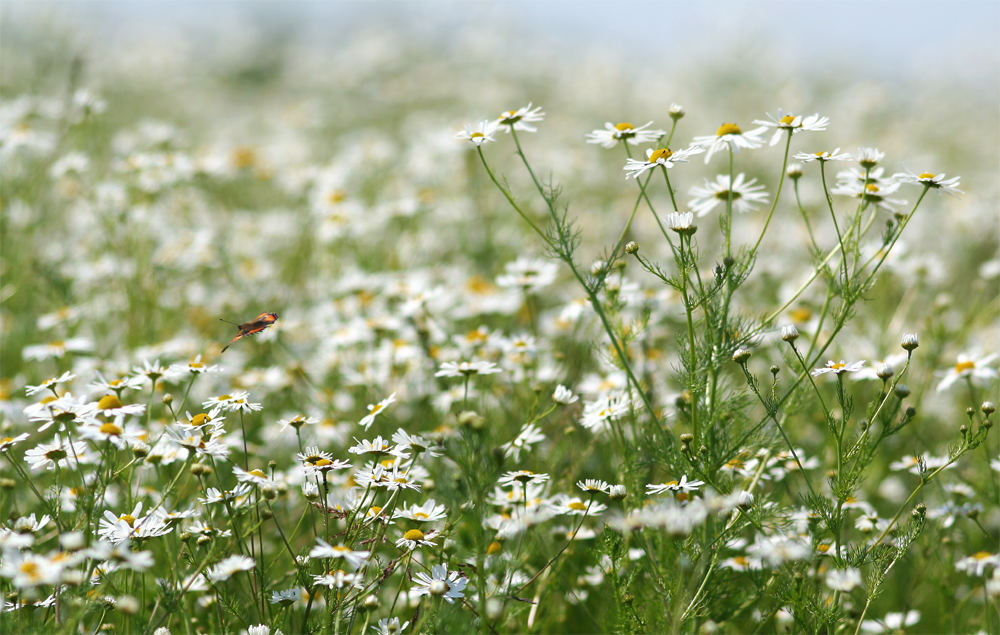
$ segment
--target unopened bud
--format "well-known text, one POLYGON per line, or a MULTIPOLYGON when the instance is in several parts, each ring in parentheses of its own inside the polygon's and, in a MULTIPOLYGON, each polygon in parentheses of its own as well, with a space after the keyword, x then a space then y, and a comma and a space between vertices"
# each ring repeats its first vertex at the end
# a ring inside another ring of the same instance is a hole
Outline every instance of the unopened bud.
POLYGON ((637 253, 639 249, 639 244, 635 241, 629 241, 625 246, 625 252, 628 254, 633 254, 637 253))
POLYGON ((750 358, 752 354, 750 350, 744 347, 741 347, 736 349, 732 355, 732 360, 737 363, 743 365, 750 358))
POLYGON ((919 346, 919 338, 917 333, 907 333, 902 336, 901 343, 902 348, 907 351, 911 351, 915 349, 919 346))
POLYGON ((786 325, 781 328, 781 339, 786 342, 793 342, 799 337, 799 333, 797 329, 794 325, 786 325))

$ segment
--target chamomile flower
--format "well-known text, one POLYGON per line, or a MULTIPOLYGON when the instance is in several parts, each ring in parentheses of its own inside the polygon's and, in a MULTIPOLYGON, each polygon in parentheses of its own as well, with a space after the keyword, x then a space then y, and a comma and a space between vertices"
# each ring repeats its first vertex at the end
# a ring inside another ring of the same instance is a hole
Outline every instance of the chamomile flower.
POLYGON ((660 494, 669 491, 685 493, 696 491, 701 486, 705 483, 697 480, 689 481, 686 475, 682 475, 681 481, 673 480, 662 483, 652 484, 646 484, 646 491, 647 495, 651 495, 660 494))
POLYGON ((542 473, 535 473, 529 470, 519 470, 515 471, 508 471, 497 481, 500 486, 518 484, 523 487, 526 484, 539 484, 549 480, 550 475, 542 473))
POLYGON ((367 406, 368 414, 359 421, 360 426, 367 430, 374 422, 377 416, 383 412, 387 407, 396 402, 396 393, 392 392, 389 396, 375 404, 370 404, 367 406))
POLYGON ((586 480, 576 482, 576 486, 587 493, 594 494, 598 493, 609 494, 611 486, 610 484, 602 480, 596 479, 584 479, 586 480))
POLYGON ((394 617, 390 618, 380 618, 376 624, 372 626, 372 630, 375 631, 376 635, 397 635, 403 632, 409 625, 409 621, 403 622, 401 625, 398 617, 394 617))
POLYGON ((553 401, 562 405, 570 405, 579 400, 579 396, 577 395, 570 389, 559 383, 555 389, 552 396, 553 401))
POLYGON ((903 632, 906 627, 916 624, 920 619, 920 612, 916 610, 911 610, 904 613, 887 613, 882 620, 863 620, 860 626, 862 631, 870 633, 881 633, 885 632, 892 633, 903 632))
POLYGON ((446 509, 444 505, 438 504, 433 498, 420 505, 404 505, 402 509, 397 509, 392 516, 395 518, 404 518, 411 521, 418 522, 434 522, 446 519, 446 509))
POLYGON ((435 374, 436 377, 468 377, 474 375, 486 375, 499 373, 503 371, 495 363, 486 361, 463 361, 459 362, 444 362, 435 374))
POLYGON ((825 367, 813 369, 810 373, 814 376, 833 373, 838 375, 851 372, 856 372, 862 369, 867 361, 863 360, 847 363, 842 360, 837 363, 831 360, 827 362, 825 367))
POLYGON ((707 214, 720 204, 724 205, 726 200, 731 200, 733 210, 740 213, 751 211, 768 202, 768 197, 764 185, 758 184, 755 178, 747 179, 743 173, 739 173, 731 182, 729 175, 717 175, 714 181, 705 180, 704 187, 693 186, 689 192, 692 197, 688 204, 691 211, 700 217, 707 214))
MULTIPOLYGON (((834 194, 855 198, 875 207, 893 213, 899 210, 907 201, 889 197, 899 189, 900 183, 876 178, 870 175, 868 179, 863 178, 840 180, 836 186, 829 191, 834 194)), ((851 172, 837 174, 839 180, 843 174, 851 174, 851 172)))
POLYGON ((938 174, 927 172, 917 174, 907 171, 908 172, 897 173, 893 175, 893 179, 903 183, 921 184, 928 188, 937 190, 953 196, 965 193, 957 188, 960 183, 960 177, 945 178, 946 174, 942 173, 938 174))
POLYGON ((261 469, 244 470, 234 465, 233 472, 239 482, 262 487, 267 486, 272 487, 277 483, 261 469))
POLYGON ((313 576, 315 585, 324 586, 331 589, 335 588, 340 589, 346 587, 350 587, 358 589, 362 588, 363 575, 356 573, 349 573, 342 570, 336 570, 322 574, 313 576))
POLYGON ((673 151, 666 147, 646 150, 646 161, 628 158, 623 169, 626 173, 626 178, 637 178, 648 170, 658 166, 668 169, 679 163, 686 163, 691 156, 703 153, 705 149, 697 144, 684 149, 673 151))
POLYGON ((857 156, 858 162, 863 168, 868 169, 874 168, 884 158, 885 153, 880 151, 876 148, 872 147, 863 147, 858 150, 857 156))
POLYGON ((123 391, 141 388, 145 382, 145 377, 134 375, 125 376, 110 380, 105 379, 98 371, 97 375, 98 379, 89 385, 94 389, 102 393, 106 393, 113 392, 120 395, 123 391))
POLYGON ((766 112, 767 120, 754 120, 753 124, 758 124, 766 128, 774 128, 775 131, 770 141, 771 146, 777 145, 785 131, 789 131, 793 134, 826 130, 830 119, 817 113, 807 116, 787 114, 780 109, 775 117, 766 112))
POLYGON ((205 364, 202 360, 202 356, 199 354, 191 361, 184 363, 176 363, 171 365, 168 369, 168 376, 175 379, 179 379, 193 375, 206 374, 213 374, 222 372, 222 368, 214 364, 205 364))
POLYGON ((30 385, 25 388, 26 395, 31 396, 37 393, 52 389, 54 390, 53 387, 61 383, 65 383, 73 380, 77 376, 69 370, 56 377, 49 378, 37 385, 30 385))
POLYGON ((595 130, 586 135, 587 143, 599 144, 605 148, 613 148, 620 140, 632 145, 653 142, 665 135, 665 130, 649 129, 653 122, 651 121, 641 126, 637 127, 628 122, 622 122, 615 124, 606 121, 604 130, 595 130))
POLYGON ((606 510, 607 506, 592 499, 584 501, 578 497, 571 496, 564 494, 557 494, 547 505, 556 513, 562 515, 579 515, 598 516, 606 510))
POLYGON ((828 571, 825 577, 826 585, 831 589, 836 591, 849 592, 862 585, 862 579, 859 569, 849 567, 845 569, 832 569, 828 571))
POLYGON ((1000 554, 995 554, 985 551, 981 551, 960 560, 955 563, 956 570, 961 571, 969 575, 980 577, 984 576, 987 568, 992 567, 1000 567, 1000 554))
POLYGON ((498 126, 497 122, 485 121, 480 122, 475 126, 465 123, 464 130, 455 134, 457 138, 469 141, 477 147, 487 143, 495 141, 494 134, 498 126))
POLYGON ((359 440, 355 439, 355 445, 347 449, 349 453, 361 455, 362 454, 391 455, 392 445, 380 435, 371 440, 359 440))
POLYGON ((852 155, 845 152, 840 152, 840 148, 838 147, 831 151, 819 151, 811 153, 800 152, 795 154, 793 158, 804 163, 815 161, 823 162, 832 161, 848 161, 852 159, 852 155))
POLYGON ((243 555, 234 555, 224 559, 213 566, 205 574, 208 579, 214 582, 219 582, 227 580, 238 572, 251 570, 255 567, 255 563, 254 559, 243 555))
POLYGON ((727 148, 734 152, 738 152, 740 148, 749 149, 759 148, 764 144, 761 137, 767 129, 764 125, 744 133, 736 123, 724 123, 718 129, 715 135, 696 136, 693 140, 693 144, 707 148, 705 163, 707 164, 715 153, 727 148))
POLYGON ((28 433, 23 433, 14 437, 0 437, 0 452, 7 452, 14 446, 30 436, 28 433))
POLYGON ((413 592, 415 596, 420 597, 427 595, 432 595, 442 597, 449 603, 453 603, 455 599, 460 599, 464 597, 464 591, 469 580, 457 571, 449 571, 445 565, 437 564, 432 567, 430 575, 423 572, 417 572, 413 578, 414 585, 413 592))
POLYGON ((540 107, 533 107, 530 101, 528 105, 515 110, 509 110, 501 113, 495 122, 498 127, 506 132, 510 132, 512 130, 530 132, 535 132, 537 128, 529 124, 544 120, 545 114, 540 107))
POLYGON ((997 357, 997 353, 983 356, 966 353, 961 353, 952 367, 941 373, 943 376, 937 387, 938 391, 946 390, 958 381, 967 379, 975 384, 984 384, 999 377, 997 369, 989 366, 997 357))
POLYGON ((140 415, 144 413, 146 408, 145 404, 123 404, 117 395, 109 393, 101 397, 96 404, 96 412, 107 417, 112 417, 132 415, 140 415))
POLYGON ((62 469, 73 469, 80 464, 94 462, 94 456, 85 444, 67 439, 63 440, 58 432, 52 441, 41 444, 25 452, 24 459, 32 471, 54 471, 58 465, 62 469))
POLYGON ((57 340, 37 345, 27 346, 22 351, 23 358, 27 361, 43 361, 47 359, 58 359, 63 357, 68 353, 88 353, 94 350, 94 344, 92 340, 80 337, 63 340, 57 340))
POLYGON ((505 273, 497 277, 497 285, 506 288, 519 288, 525 291, 536 291, 551 284, 555 281, 558 270, 558 266, 554 262, 526 257, 521 257, 504 265, 505 273))
POLYGON ((630 404, 628 397, 622 394, 607 394, 594 401, 585 403, 580 424, 595 434, 608 428, 612 422, 629 412, 630 404))
POLYGON ((504 451, 504 457, 511 457, 516 461, 520 459, 520 455, 522 451, 528 449, 533 445, 545 439, 546 437, 535 423, 527 423, 513 440, 501 446, 504 451))
POLYGON ((407 531, 395 543, 396 547, 408 551, 412 551, 420 547, 432 547, 438 544, 431 540, 422 530, 413 528, 407 531))
POLYGON ((369 550, 354 550, 342 544, 334 546, 317 537, 317 545, 312 548, 309 553, 309 558, 326 558, 333 559, 337 558, 344 559, 352 569, 357 569, 366 563, 371 554, 369 550))

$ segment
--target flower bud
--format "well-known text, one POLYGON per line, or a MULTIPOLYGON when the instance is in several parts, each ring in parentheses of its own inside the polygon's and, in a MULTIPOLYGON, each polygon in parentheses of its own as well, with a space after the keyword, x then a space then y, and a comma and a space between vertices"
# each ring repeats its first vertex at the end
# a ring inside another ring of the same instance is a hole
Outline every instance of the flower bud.
POLYGON ((905 333, 902 337, 901 341, 901 345, 903 349, 909 352, 915 349, 919 346, 919 338, 917 333, 905 333))
POLYGON ((781 328, 781 339, 786 342, 790 343, 795 341, 799 337, 799 333, 795 325, 786 325, 781 328))
POLYGON ((743 365, 750 358, 752 354, 750 350, 744 347, 738 347, 732 355, 732 360, 737 363, 743 365))
POLYGON ((629 241, 625 246, 625 252, 628 254, 635 254, 639 249, 639 244, 635 241, 629 241))

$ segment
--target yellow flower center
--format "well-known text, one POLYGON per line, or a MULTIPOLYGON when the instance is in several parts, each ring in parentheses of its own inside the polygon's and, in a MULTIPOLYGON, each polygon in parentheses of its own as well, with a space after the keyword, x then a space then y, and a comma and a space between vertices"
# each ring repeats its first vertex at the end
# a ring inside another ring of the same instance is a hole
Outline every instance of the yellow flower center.
POLYGON ((653 151, 650 155, 648 159, 649 163, 654 163, 660 160, 665 160, 672 156, 672 151, 668 148, 660 148, 653 151))
POLYGON ((828 544, 824 543, 817 546, 818 551, 822 553, 826 553, 830 550, 831 546, 832 545, 828 544))
POLYGON ((251 147, 242 146, 233 150, 231 157, 231 159, 235 167, 239 169, 253 166, 256 161, 255 151, 251 147))
POLYGON ((39 567, 37 563, 32 561, 27 561, 22 563, 19 567, 19 571, 31 577, 35 577, 38 573, 39 567))
POLYGON ((789 114, 782 117, 778 122, 786 126, 791 126, 795 119, 795 116, 789 114))
POLYGON ((663 483, 663 485, 667 487, 676 486, 679 484, 677 480, 673 480, 663 483))
POLYGON ((812 316, 812 311, 807 308, 798 308, 793 310, 789 314, 790 318, 795 322, 800 323, 808 322, 812 316))
POLYGON ((118 426, 111 422, 102 424, 99 428, 99 431, 103 434, 111 436, 117 436, 122 434, 123 430, 118 426))
POLYGON ((831 369, 838 370, 842 369, 846 367, 846 364, 838 362, 831 365, 830 366, 831 369))
POLYGON ((258 478, 265 479, 267 478, 266 474, 262 471, 259 469, 253 469, 255 470, 251 470, 247 473, 258 478))
POLYGON ((404 533, 404 539, 412 541, 421 540, 425 539, 425 534, 421 530, 417 529, 411 529, 404 533))
POLYGON ((735 556, 732 561, 741 566, 746 566, 749 564, 749 560, 744 556, 735 556))
POLYGON ((130 514, 124 514, 119 517, 119 520, 125 521, 130 527, 134 527, 134 525, 136 518, 130 514))
POLYGON ((124 382, 120 379, 116 379, 111 381, 107 384, 111 387, 116 387, 122 384, 124 382))
POLYGON ((502 551, 502 544, 497 541, 492 541, 489 545, 487 549, 488 555, 495 555, 502 551))
POLYGON ((324 458, 319 458, 313 462, 314 465, 322 467, 323 466, 332 465, 332 461, 328 459, 324 458))
POLYGON ((993 556, 993 554, 984 551, 980 551, 973 555, 972 557, 977 560, 982 560, 987 559, 993 556))
POLYGON ((925 172, 920 174, 919 173, 918 178, 923 179, 933 179, 937 176, 933 173, 925 172))
POLYGON ((471 133, 470 138, 483 138, 485 137, 484 133, 476 131, 478 132, 475 132, 471 133))
POLYGON ((717 133, 717 137, 733 134, 739 135, 743 133, 740 128, 737 124, 733 123, 724 123, 718 128, 717 133))
POLYGON ((958 373, 975 368, 975 362, 968 360, 962 361, 955 364, 955 372, 958 373))
POLYGON ((62 340, 56 340, 48 343, 49 346, 55 348, 63 348, 64 346, 64 341, 62 340))
POLYGON ((54 401, 58 398, 54 396, 47 396, 41 400, 41 404, 45 405, 54 401))
POLYGON ((117 396, 112 394, 107 394, 98 401, 98 408, 102 410, 121 408, 123 405, 117 396))
POLYGON ((204 364, 200 362, 189 362, 189 367, 193 369, 199 369, 204 368, 204 364))
POLYGON ((210 418, 208 414, 204 413, 200 413, 193 416, 191 420, 191 424, 195 426, 201 426, 209 422, 210 418))
POLYGON ((865 187, 866 191, 873 193, 879 192, 880 188, 876 185, 872 183, 868 183, 865 187))
POLYGON ((413 519, 419 519, 423 520, 429 518, 429 515, 423 512, 417 512, 413 513, 413 519))
POLYGON ((568 504, 569 509, 580 511, 586 510, 587 506, 583 502, 579 501, 573 501, 568 504))
POLYGON ((620 132, 624 132, 629 131, 634 129, 634 125, 629 122, 622 122, 615 125, 615 129, 620 132))
POLYGON ((2 437, 4 438, 0 438, 0 445, 8 443, 14 440, 13 439, 12 437, 2 437))

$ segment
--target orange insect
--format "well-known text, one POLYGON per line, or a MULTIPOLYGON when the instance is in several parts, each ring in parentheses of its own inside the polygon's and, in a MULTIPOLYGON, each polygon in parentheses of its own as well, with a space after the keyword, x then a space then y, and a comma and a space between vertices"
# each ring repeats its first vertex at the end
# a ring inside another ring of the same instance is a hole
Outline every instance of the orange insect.
POLYGON ((234 343, 245 336, 253 335, 262 331, 276 322, 278 318, 277 313, 269 313, 265 312, 257 316, 254 320, 240 324, 237 324, 220 318, 221 321, 234 325, 239 329, 238 334, 220 351, 223 353, 234 343))

